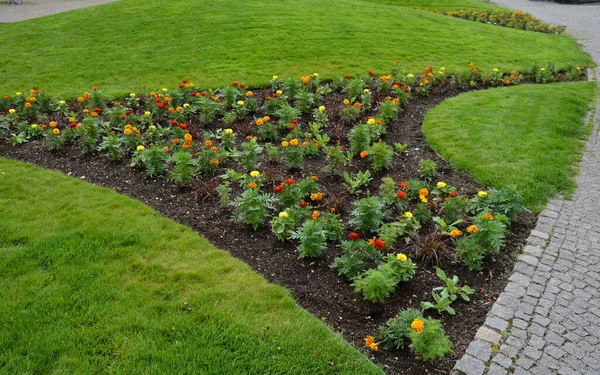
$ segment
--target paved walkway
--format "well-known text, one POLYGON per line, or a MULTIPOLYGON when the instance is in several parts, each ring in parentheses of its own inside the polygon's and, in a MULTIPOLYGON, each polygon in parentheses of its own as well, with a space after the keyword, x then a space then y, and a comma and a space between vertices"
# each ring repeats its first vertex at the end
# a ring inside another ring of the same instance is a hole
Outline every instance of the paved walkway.
POLYGON ((7 0, 0 0, 0 23, 13 22, 36 18, 68 11, 80 8, 109 3, 117 0, 23 0, 23 4, 19 5, 9 5, 7 0))
MULTIPOLYGON (((596 111, 593 130, 585 150, 580 172, 576 180, 577 187, 572 200, 553 199, 539 218, 536 229, 532 233, 524 250, 517 262, 504 292, 499 296, 483 326, 479 330, 461 360, 457 362, 454 373, 471 375, 578 374, 600 374, 600 103, 596 111)), ((500 5, 529 12, 549 22, 566 25, 570 33, 581 41, 589 54, 600 64, 600 4, 588 5, 567 5, 519 0, 496 0, 500 5)))

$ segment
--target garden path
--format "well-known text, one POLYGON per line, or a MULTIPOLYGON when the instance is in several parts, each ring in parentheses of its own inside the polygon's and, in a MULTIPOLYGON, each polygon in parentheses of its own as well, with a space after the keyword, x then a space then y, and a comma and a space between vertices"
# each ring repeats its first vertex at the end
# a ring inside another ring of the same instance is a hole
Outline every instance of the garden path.
MULTIPOLYGON (((470 375, 579 374, 600 374, 600 223, 598 216, 600 209, 600 102, 596 108, 593 128, 586 146, 576 181, 577 186, 571 201, 559 198, 550 201, 546 209, 542 212, 523 252, 516 263, 504 292, 499 296, 483 326, 479 330, 462 358, 456 364, 453 373, 470 375)), ((580 5, 569 5, 521 0, 496 0, 497 4, 514 9, 521 9, 551 23, 566 25, 570 34, 580 40, 587 52, 600 64, 600 4, 580 5)))
POLYGON ((0 23, 13 22, 42 17, 49 15, 68 11, 80 8, 104 4, 116 1, 117 0, 23 0, 23 4, 19 5, 11 5, 5 0, 0 0, 0 23))

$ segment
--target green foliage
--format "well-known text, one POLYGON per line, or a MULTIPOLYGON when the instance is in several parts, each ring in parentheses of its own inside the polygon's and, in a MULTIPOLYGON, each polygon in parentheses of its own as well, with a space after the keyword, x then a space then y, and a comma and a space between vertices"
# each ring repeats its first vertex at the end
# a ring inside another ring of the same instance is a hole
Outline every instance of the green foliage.
POLYGON ((367 148, 369 158, 372 162, 372 168, 375 173, 383 169, 387 169, 391 168, 394 154, 393 148, 384 142, 380 140, 367 148))
POLYGON ((477 228, 476 232, 470 233, 464 237, 455 239, 456 257, 471 270, 480 270, 483 264, 484 258, 490 253, 498 253, 501 247, 504 243, 508 219, 501 214, 497 214, 493 220, 488 220, 484 213, 473 218, 473 226, 477 228))
POLYGON ((445 312, 451 315, 455 315, 455 310, 450 306, 453 301, 451 298, 447 289, 443 289, 438 295, 435 291, 432 291, 432 296, 435 302, 436 303, 422 301, 420 305, 422 309, 434 309, 440 314, 445 312))
POLYGON ((336 268, 339 276, 344 277, 349 280, 353 280, 369 262, 382 259, 381 253, 372 245, 368 242, 363 240, 346 240, 341 242, 341 247, 345 252, 340 256, 335 258, 331 267, 336 268))
POLYGON ((326 164, 324 168, 324 171, 330 174, 333 174, 337 171, 343 168, 347 160, 346 156, 343 151, 343 148, 339 144, 334 146, 325 146, 324 148, 326 156, 326 164))
POLYGON ((432 220, 433 215, 431 211, 428 206, 424 203, 418 203, 415 207, 412 213, 413 213, 415 219, 422 225, 424 225, 432 220))
POLYGON ((255 231, 264 222, 269 215, 268 211, 274 209, 274 198, 268 194, 261 193, 256 189, 248 188, 244 192, 232 202, 229 204, 234 208, 233 217, 234 222, 243 222, 251 226, 255 231))
POLYGON ((384 219, 387 215, 383 201, 378 197, 369 197, 358 200, 353 203, 352 218, 349 223, 354 225, 359 229, 363 231, 375 231, 379 229, 383 223, 384 219))
POLYGON ((327 243, 328 231, 324 226, 322 221, 318 220, 312 220, 312 219, 304 222, 302 226, 291 235, 291 239, 299 240, 300 244, 296 247, 300 258, 321 256, 327 250, 327 243))
POLYGON ((350 149, 353 153, 357 154, 363 151, 367 150, 371 143, 375 140, 380 136, 380 132, 375 129, 377 128, 369 124, 362 124, 362 123, 354 126, 348 133, 348 137, 350 141, 350 149))
POLYGON ((407 281, 413 276, 416 267, 410 259, 403 261, 398 259, 396 255, 392 254, 388 254, 385 258, 385 262, 378 266, 377 269, 370 269, 362 273, 355 278, 352 285, 355 289, 355 292, 360 292, 366 300, 373 302, 383 302, 385 298, 395 290, 397 284, 402 281, 407 281))
MULTIPOLYGON (((172 164, 172 166, 169 170, 169 178, 174 182, 181 186, 188 185, 191 183, 193 173, 197 164, 197 160, 194 160, 190 152, 184 150, 180 150, 172 155, 169 160, 172 164)), ((159 155, 159 153, 165 153, 157 147, 153 147, 147 152, 159 155)))
POLYGON ((258 161, 258 156, 263 152, 263 147, 257 143, 256 138, 253 138, 250 140, 242 143, 241 156, 241 160, 243 164, 247 171, 250 171, 256 169, 256 165, 258 161))
POLYGON ((444 220, 447 222, 455 222, 462 219, 466 216, 467 212, 470 208, 470 201, 457 196, 458 197, 448 197, 442 204, 444 215, 444 220))
POLYGON ((287 147, 282 147, 281 154, 286 165, 291 168, 296 168, 301 169, 303 162, 303 149, 299 146, 297 138, 292 140, 297 144, 289 143, 287 147))
POLYGON ((409 335, 411 342, 410 349, 417 355, 417 359, 424 361, 432 361, 443 358, 448 354, 452 352, 452 344, 450 340, 445 334, 443 327, 440 321, 432 318, 424 318, 424 328, 423 332, 410 331, 409 335))
POLYGON ((413 331, 411 327, 412 322, 416 319, 424 320, 422 313, 417 309, 409 308, 401 311, 396 317, 390 319, 383 325, 379 327, 379 333, 377 337, 385 349, 392 350, 402 348, 405 346, 405 340, 410 338, 410 333, 413 331))
POLYGON ((381 120, 384 125, 395 119, 400 111, 400 106, 391 100, 385 100, 380 104, 379 109, 380 111, 378 116, 381 120))
POLYGON ((447 277, 446 273, 440 268, 436 266, 436 275, 445 283, 445 287, 438 287, 434 288, 434 291, 442 291, 446 290, 449 295, 451 300, 454 302, 459 294, 464 301, 470 301, 469 295, 476 293, 468 285, 458 286, 459 279, 456 275, 451 278, 447 277))
POLYGON ((487 196, 481 197, 478 196, 473 199, 473 203, 478 213, 488 211, 500 213, 508 217, 511 222, 514 221, 519 213, 527 210, 524 204, 524 198, 518 191, 516 185, 508 185, 498 189, 494 188, 489 189, 487 196))
POLYGON ((283 241, 291 238, 294 229, 297 225, 293 212, 287 210, 281 212, 278 216, 274 217, 271 221, 271 229, 272 233, 276 236, 278 240, 283 241))
POLYGON ((362 189, 362 187, 367 186, 368 182, 372 180, 371 174, 369 170, 365 171, 366 172, 359 171, 353 179, 346 171, 343 176, 345 181, 343 184, 348 190, 352 195, 359 193, 362 189))
POLYGON ((121 150, 122 142, 121 137, 115 134, 108 134, 103 138, 103 142, 100 144, 99 149, 109 152, 111 158, 115 161, 119 161, 121 158, 122 148, 121 150))
POLYGON ((426 159, 422 159, 424 160, 420 160, 419 165, 418 172, 420 176, 421 179, 427 182, 430 182, 434 176, 436 171, 437 166, 436 165, 434 161, 426 159))

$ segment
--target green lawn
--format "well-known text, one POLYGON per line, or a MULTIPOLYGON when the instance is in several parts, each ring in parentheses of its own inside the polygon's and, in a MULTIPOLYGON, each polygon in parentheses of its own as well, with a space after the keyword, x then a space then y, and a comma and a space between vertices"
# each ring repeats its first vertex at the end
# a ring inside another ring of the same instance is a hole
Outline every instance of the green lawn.
POLYGON ((516 184, 530 207, 539 212, 548 200, 558 192, 569 192, 574 187, 572 167, 581 153, 585 131, 584 119, 595 90, 595 84, 586 82, 544 85, 526 85, 466 93, 445 101, 426 115, 422 129, 430 145, 457 168, 465 170, 481 183, 497 187, 510 184, 516 184))
POLYGON ((268 283, 243 263, 216 249, 190 229, 162 217, 142 203, 64 175, 17 162, 0 159, 0 308, 0 374, 140 374, 145 373, 156 374, 380 374, 379 370, 314 317, 299 308, 284 289, 268 283))
MULTIPOLYGON (((336 78, 343 74, 364 73, 368 68, 384 75, 398 58, 409 71, 422 71, 425 66, 446 67, 449 72, 465 68, 471 62, 486 70, 497 67, 505 71, 522 71, 536 61, 544 63, 552 61, 562 66, 572 59, 582 65, 592 64, 589 56, 581 51, 576 42, 565 35, 557 36, 502 28, 412 9, 413 5, 425 7, 428 1, 344 0, 325 2, 318 0, 259 1, 203 0, 123 0, 114 3, 12 24, 0 24, 0 94, 10 94, 36 87, 58 95, 75 96, 95 85, 100 85, 106 93, 122 95, 134 91, 145 91, 175 86, 182 79, 190 79, 203 88, 216 88, 236 80, 255 86, 265 85, 273 74, 292 77, 318 72, 325 78, 336 78)), ((454 0, 446 4, 447 8, 463 8, 482 4, 486 9, 490 5, 472 0, 465 3, 454 0)))

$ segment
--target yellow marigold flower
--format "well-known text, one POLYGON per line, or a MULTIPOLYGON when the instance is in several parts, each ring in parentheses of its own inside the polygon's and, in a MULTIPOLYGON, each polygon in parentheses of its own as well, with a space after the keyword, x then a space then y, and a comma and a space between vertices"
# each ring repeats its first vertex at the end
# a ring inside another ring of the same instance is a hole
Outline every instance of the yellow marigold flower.
POLYGON ((129 96, 133 98, 134 97, 137 95, 134 93, 130 93, 129 96))
POLYGON ((149 111, 145 111, 145 113, 143 113, 147 116, 150 116, 151 114, 151 112, 149 111))
POLYGON ((299 142, 298 139, 295 138, 289 141, 290 146, 291 145, 294 146, 298 146, 299 142))
POLYGON ((413 216, 412 212, 405 212, 405 216, 408 218, 413 218, 413 216))
POLYGON ((323 193, 319 192, 318 192, 310 195, 311 200, 314 201, 321 201, 323 198, 323 193))
POLYGON ((51 121, 49 124, 50 127, 52 128, 56 128, 57 124, 55 121, 51 121))
POLYGON ((264 116, 263 119, 264 122, 266 122, 270 121, 270 117, 268 116, 264 116))
POLYGON ((325 106, 321 105, 318 109, 320 109, 318 110, 322 112, 325 111, 326 107, 325 109, 325 106))
POLYGON ((162 90, 161 91, 165 93, 169 90, 166 88, 162 88, 162 90))
POLYGON ((375 351, 375 352, 379 350, 378 345, 375 343, 374 343, 368 347, 373 351, 375 351))
POLYGON ((244 105, 244 101, 240 100, 236 102, 238 103, 237 104, 240 106, 244 105))
POLYGON ((278 90, 275 92, 279 95, 283 94, 283 91, 282 90, 278 90))
POLYGON ((416 332, 423 332, 424 328, 424 324, 423 320, 419 319, 415 319, 411 324, 411 328, 416 332))
POLYGON ((407 260, 408 259, 406 255, 402 253, 398 253, 396 256, 397 260, 399 260, 403 262, 407 260))
POLYGON ((439 188, 443 188, 447 186, 447 184, 441 181, 439 182, 438 182, 436 186, 439 188))
POLYGON ((289 142, 286 141, 282 141, 281 144, 282 147, 287 147, 289 146, 289 142))
POLYGON ((452 238, 455 238, 460 236, 464 233, 462 231, 457 229, 454 229, 449 232, 451 233, 449 233, 452 238))
POLYGON ((485 219, 490 221, 493 220, 494 220, 494 216, 492 214, 488 213, 487 212, 484 216, 485 219))
POLYGON ((183 106, 185 108, 187 108, 191 105, 188 103, 184 103, 183 106))
POLYGON ((33 129, 36 129, 37 128, 37 124, 32 124, 29 126, 33 129))
POLYGON ((228 128, 224 130, 224 133, 227 134, 232 134, 233 132, 233 130, 229 128, 228 128))
POLYGON ((349 105, 350 103, 349 99, 344 99, 343 101, 344 105, 349 105))
POLYGON ((169 152, 169 148, 165 146, 163 149, 164 154, 165 153, 168 153, 169 152))
POLYGON ((194 88, 195 86, 196 85, 192 82, 191 82, 187 85, 191 88, 194 88))
POLYGON ((209 159, 209 165, 218 166, 219 164, 219 160, 215 159, 211 159, 210 161, 209 159))
POLYGON ((472 225, 468 227, 467 230, 470 233, 475 233, 479 231, 478 227, 476 225, 472 225))
POLYGON ((375 119, 371 118, 367 120, 367 124, 371 124, 369 125, 375 124, 375 119))
POLYGON ((540 68, 540 71, 543 71, 541 72, 545 71, 545 68, 540 68))
POLYGON ((318 77, 320 75, 317 73, 313 73, 314 78, 315 77, 318 77))
POLYGON ((149 125, 149 130, 155 130, 156 128, 156 126, 152 125, 150 127, 149 125))
POLYGON ((16 110, 14 109, 9 109, 9 113, 12 114, 16 113, 16 110))
POLYGON ((67 103, 63 100, 62 100, 60 101, 59 102, 60 105, 64 105, 67 103))
POLYGON ((498 73, 499 71, 499 69, 495 68, 493 70, 494 73, 498 73))
POLYGON ((257 126, 262 126, 264 123, 265 122, 261 119, 258 119, 255 121, 257 126))
POLYGON ((21 96, 22 94, 22 92, 16 92, 17 97, 18 96, 21 96))
POLYGON ((368 89, 364 89, 363 91, 364 93, 368 93, 371 91, 368 89))
POLYGON ((52 130, 53 134, 57 135, 60 134, 60 129, 56 128, 55 128, 52 130))
POLYGON ((132 131, 131 129, 127 128, 124 130, 124 134, 128 136, 131 135, 132 131))
POLYGON ((253 92, 251 91, 247 91, 245 95, 247 96, 245 97, 249 97, 253 96, 253 92))
POLYGON ((407 75, 409 78, 414 78, 414 74, 411 73, 407 75))
POLYGON ((254 182, 252 182, 248 184, 248 187, 252 189, 253 189, 257 188, 257 184, 254 182))
POLYGON ((479 191, 478 194, 479 197, 485 197, 489 194, 487 192, 483 191, 479 191))
POLYGON ((427 196, 421 195, 419 196, 422 203, 427 203, 428 201, 426 197, 427 196))
POLYGON ((283 211, 279 213, 279 217, 281 218, 285 218, 289 216, 288 212, 284 211, 283 211))
POLYGON ((254 170, 250 172, 250 176, 253 177, 258 177, 260 176, 260 172, 256 170, 254 170))
POLYGON ((274 80, 278 79, 278 77, 279 76, 275 75, 272 77, 274 80))
POLYGON ((138 151, 142 151, 146 148, 142 145, 138 145, 136 149, 138 151))

